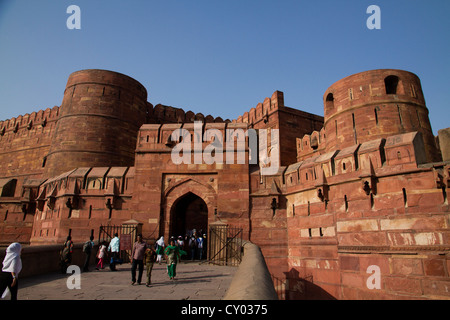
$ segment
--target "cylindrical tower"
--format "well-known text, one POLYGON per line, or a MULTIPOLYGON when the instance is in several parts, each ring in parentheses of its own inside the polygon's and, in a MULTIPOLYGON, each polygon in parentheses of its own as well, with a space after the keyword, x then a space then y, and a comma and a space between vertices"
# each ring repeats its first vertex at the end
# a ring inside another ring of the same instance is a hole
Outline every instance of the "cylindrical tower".
POLYGON ((137 135, 140 127, 146 121, 147 91, 139 82, 125 75, 111 71, 91 69, 78 71, 71 74, 68 80, 50 150, 46 160, 46 176, 51 177, 78 167, 109 166, 133 166, 137 135))
POLYGON ((324 125, 326 136, 326 151, 341 149, 356 144, 393 135, 415 131, 422 132, 428 162, 439 161, 439 155, 430 123, 421 86, 420 79, 414 74, 406 71, 390 69, 380 69, 355 74, 338 81, 331 86, 324 94, 324 125))

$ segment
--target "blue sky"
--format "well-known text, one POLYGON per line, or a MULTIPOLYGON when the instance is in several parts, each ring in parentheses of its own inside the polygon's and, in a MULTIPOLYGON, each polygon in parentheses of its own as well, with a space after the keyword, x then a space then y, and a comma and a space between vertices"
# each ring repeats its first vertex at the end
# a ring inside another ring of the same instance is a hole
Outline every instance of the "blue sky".
POLYGON ((321 0, 313 1, 291 0, 128 0, 94 0, 48 1, 0 0, 0 121, 61 104, 68 76, 74 71, 93 68, 117 71, 133 77, 147 88, 149 102, 155 105, 159 103, 233 120, 278 90, 283 91, 287 106, 313 113, 323 115, 323 94, 330 85, 346 76, 363 71, 381 68, 404 69, 417 74, 421 79, 434 134, 440 129, 450 127, 449 107, 450 43, 450 0, 321 0), (72 4, 81 7, 81 30, 70 30, 66 27, 67 7, 72 4), (381 30, 369 30, 365 24, 370 15, 365 11, 372 4, 381 7, 381 30))

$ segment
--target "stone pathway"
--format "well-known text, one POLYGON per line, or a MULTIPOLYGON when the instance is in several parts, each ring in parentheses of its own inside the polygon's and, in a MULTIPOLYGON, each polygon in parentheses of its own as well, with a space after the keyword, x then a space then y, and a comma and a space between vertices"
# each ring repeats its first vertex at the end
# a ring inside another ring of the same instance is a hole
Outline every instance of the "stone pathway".
POLYGON ((23 300, 220 300, 224 297, 237 267, 218 266, 196 262, 183 262, 177 265, 177 280, 169 280, 165 264, 155 264, 152 273, 152 284, 149 288, 145 286, 146 278, 146 270, 144 270, 142 285, 131 285, 131 263, 116 266, 119 271, 113 272, 107 268, 98 271, 91 267, 92 271, 81 273, 80 289, 69 289, 67 283, 72 274, 63 275, 55 273, 20 279, 18 299, 23 300))

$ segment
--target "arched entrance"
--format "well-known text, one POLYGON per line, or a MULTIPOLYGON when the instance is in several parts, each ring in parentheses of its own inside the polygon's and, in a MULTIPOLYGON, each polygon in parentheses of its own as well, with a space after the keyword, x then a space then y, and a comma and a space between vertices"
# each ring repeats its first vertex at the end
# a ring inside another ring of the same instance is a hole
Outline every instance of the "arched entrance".
POLYGON ((208 225, 208 207, 203 199, 191 192, 190 191, 176 200, 172 206, 170 214, 171 219, 170 224, 170 236, 178 237, 179 236, 185 237, 184 236, 194 229, 198 232, 206 233, 208 225))

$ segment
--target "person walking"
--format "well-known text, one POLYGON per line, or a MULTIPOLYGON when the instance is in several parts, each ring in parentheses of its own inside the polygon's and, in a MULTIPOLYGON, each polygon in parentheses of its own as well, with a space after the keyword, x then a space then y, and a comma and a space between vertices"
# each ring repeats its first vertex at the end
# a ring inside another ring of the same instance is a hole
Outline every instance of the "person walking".
POLYGON ((106 256, 106 250, 107 248, 105 242, 103 242, 100 246, 97 255, 98 261, 97 265, 96 270, 99 270, 99 266, 102 269, 104 269, 104 263, 106 256))
POLYGON ((131 269, 132 277, 132 284, 133 286, 136 282, 136 271, 137 267, 139 268, 137 281, 140 286, 142 278, 144 265, 143 263, 145 252, 147 245, 146 243, 142 241, 142 235, 138 233, 137 237, 137 241, 133 245, 131 257, 132 257, 132 265, 131 269))
POLYGON ((156 252, 153 248, 152 246, 147 245, 147 247, 145 253, 144 258, 147 274, 147 280, 146 285, 148 288, 151 284, 151 274, 155 260, 156 260, 156 252))
POLYGON ((170 245, 166 248, 164 252, 167 256, 167 270, 169 277, 169 279, 174 280, 176 275, 176 268, 177 264, 181 257, 181 255, 185 255, 186 253, 177 246, 175 241, 173 238, 170 242, 170 245))
POLYGON ((162 256, 164 253, 164 246, 165 248, 164 238, 162 235, 156 243, 156 247, 157 261, 160 265, 162 260, 162 256))
POLYGON ((83 267, 83 271, 86 272, 90 271, 89 270, 89 266, 91 254, 92 251, 94 246, 94 242, 93 241, 94 237, 90 235, 90 239, 84 243, 83 247, 83 251, 85 255, 85 262, 83 267))
POLYGON ((0 296, 1 294, 3 299, 5 291, 8 287, 11 295, 11 300, 17 300, 18 288, 18 275, 22 269, 22 263, 20 255, 22 248, 20 243, 14 242, 8 246, 5 257, 3 261, 2 271, 0 275, 0 296))
POLYGON ((65 243, 64 243, 62 251, 61 249, 60 257, 61 273, 65 274, 67 270, 67 269, 70 264, 72 260, 73 247, 73 243, 71 239, 71 236, 68 236, 65 243))
POLYGON ((180 235, 176 241, 176 245, 182 250, 184 250, 184 240, 182 236, 180 235))
POLYGON ((198 252, 199 260, 202 260, 203 252, 203 240, 204 240, 202 236, 200 235, 197 239, 197 250, 198 252))
POLYGON ((116 264, 119 259, 120 241, 119 236, 118 238, 118 233, 116 233, 115 232, 114 237, 111 241, 108 247, 108 251, 111 251, 112 257, 111 256, 110 267, 111 271, 116 271, 116 264))
POLYGON ((191 257, 192 262, 193 261, 195 257, 196 253, 197 245, 196 234, 194 233, 189 240, 189 245, 191 257))

